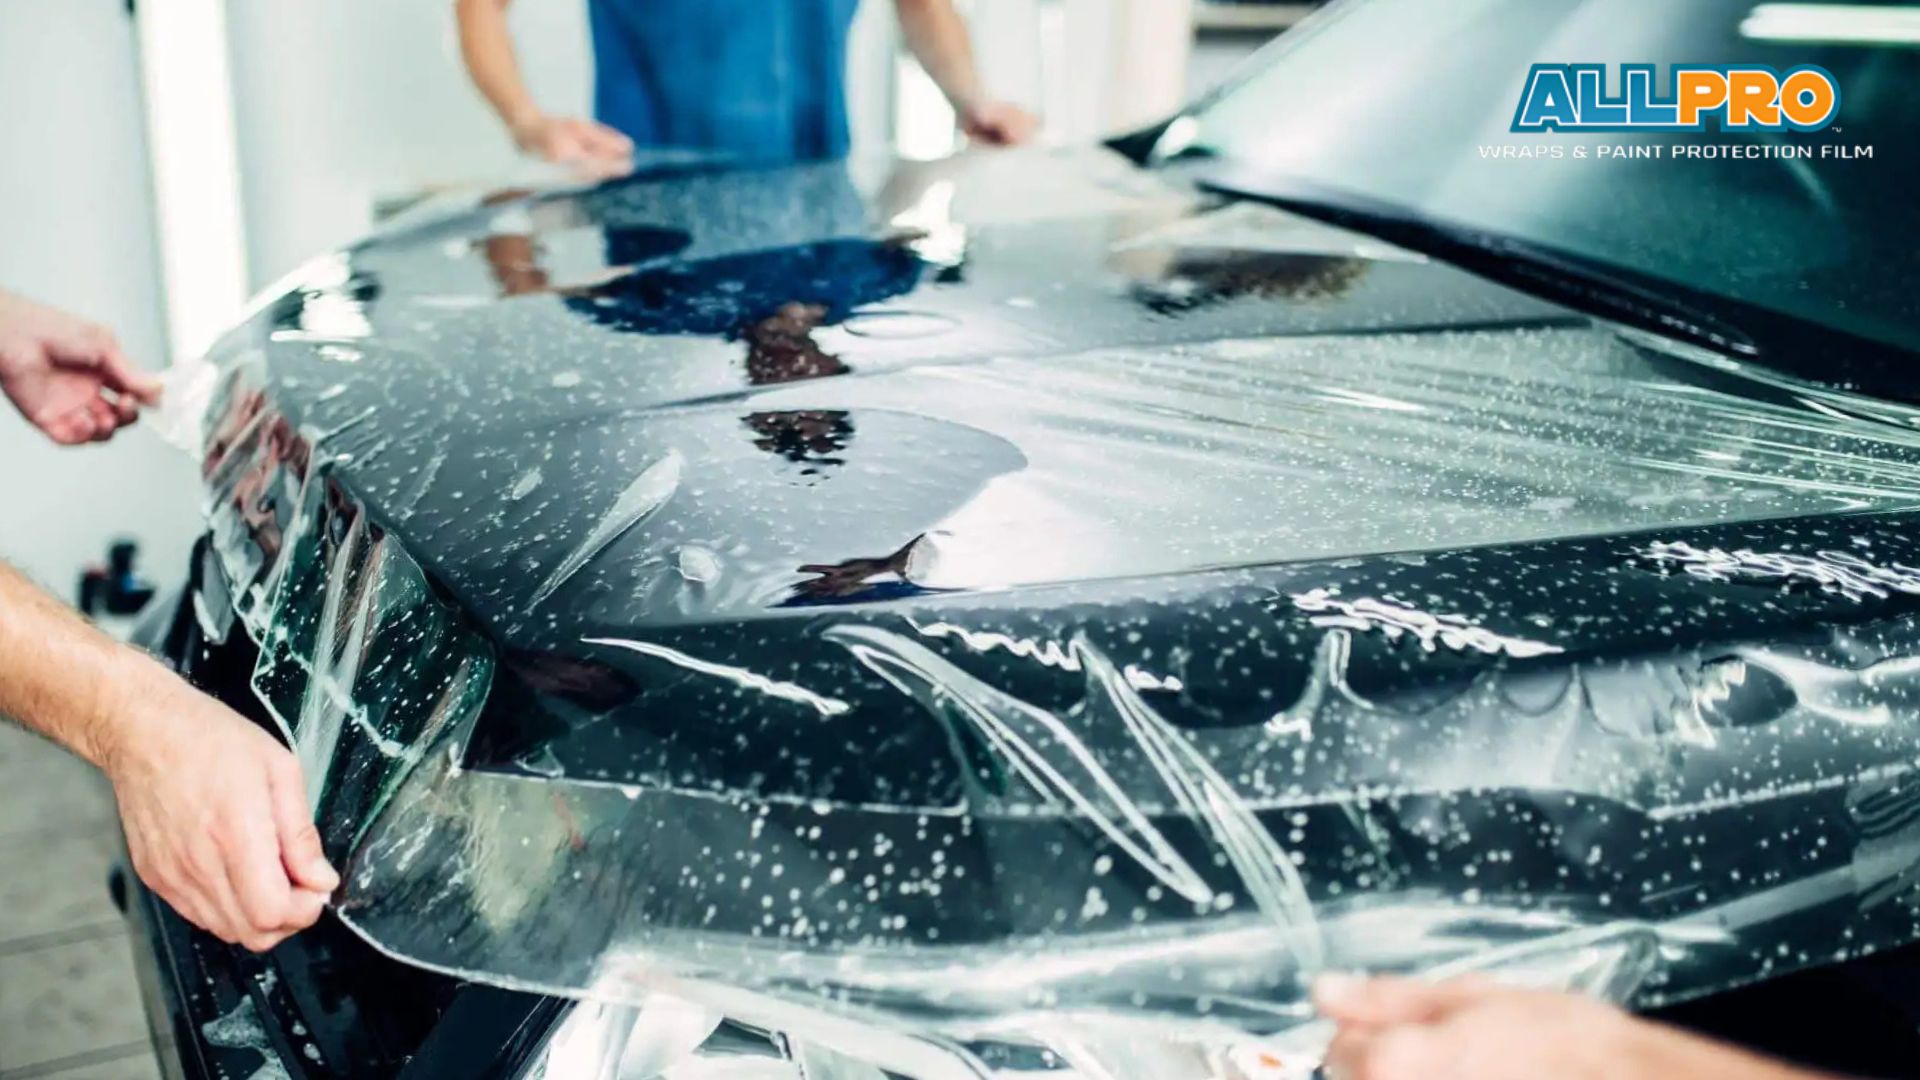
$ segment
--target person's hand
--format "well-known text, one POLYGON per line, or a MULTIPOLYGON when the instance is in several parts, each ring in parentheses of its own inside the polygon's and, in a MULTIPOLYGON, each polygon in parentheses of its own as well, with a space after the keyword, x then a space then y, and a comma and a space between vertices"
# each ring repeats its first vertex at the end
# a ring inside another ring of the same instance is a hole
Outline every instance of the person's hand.
POLYGON ((1039 128, 1039 118, 1019 106, 1007 102, 989 101, 963 108, 959 117, 962 130, 973 141, 999 146, 1011 146, 1027 143, 1039 128))
POLYGON ((55 442, 66 445, 105 440, 120 428, 136 421, 141 406, 158 404, 161 384, 132 365, 109 330, 88 321, 5 292, 0 292, 0 388, 26 419, 55 442))
POLYGON ((1338 1032, 1327 1052, 1325 1070, 1333 1080, 1567 1080, 1620 1076, 1632 1023, 1625 1014, 1591 999, 1577 996, 1504 989, 1485 980, 1469 979, 1434 984, 1408 979, 1326 976, 1314 985, 1314 1002, 1322 1014, 1338 1023, 1338 1032))
POLYGON ((316 921, 339 878, 325 858, 309 812, 298 760, 270 734, 168 673, 158 669, 127 682, 125 699, 109 706, 123 711, 101 762, 117 798, 134 869, 143 881, 185 918, 226 941, 260 953, 316 921))
POLYGON ((611 127, 584 118, 548 116, 541 114, 510 125, 513 138, 523 152, 549 162, 571 166, 585 173, 600 176, 617 175, 629 170, 634 147, 629 138, 611 127))
POLYGON ((1407 979, 1331 975, 1316 981, 1312 999, 1322 1015, 1336 1022, 1337 1032, 1327 1052, 1323 1069, 1331 1080, 1661 1080, 1672 1077, 1778 1080, 1812 1076, 1742 1051, 1642 1020, 1596 1000, 1572 994, 1509 988, 1479 977, 1433 983, 1407 979))

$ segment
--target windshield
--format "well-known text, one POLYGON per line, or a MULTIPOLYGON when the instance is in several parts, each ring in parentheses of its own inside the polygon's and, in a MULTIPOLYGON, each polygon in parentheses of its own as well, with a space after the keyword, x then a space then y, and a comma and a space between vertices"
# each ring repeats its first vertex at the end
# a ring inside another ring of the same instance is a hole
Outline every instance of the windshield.
POLYGON ((1161 158, 1197 152, 1227 159, 1263 193, 1310 190, 1460 228, 1514 239, 1645 279, 1905 350, 1920 347, 1920 264, 1914 257, 1920 206, 1913 193, 1920 150, 1912 137, 1920 112, 1920 34, 1910 8, 1891 5, 1755 4, 1748 0, 1355 0, 1275 44, 1245 77, 1167 128, 1154 152, 1161 158), (1840 101, 1828 127, 1807 131, 1751 125, 1738 131, 1711 117, 1695 131, 1518 131, 1523 93, 1535 64, 1602 64, 1601 88, 1609 100, 1623 92, 1620 64, 1653 66, 1652 101, 1672 93, 1672 65, 1768 67, 1781 74, 1810 64, 1830 73, 1840 101))

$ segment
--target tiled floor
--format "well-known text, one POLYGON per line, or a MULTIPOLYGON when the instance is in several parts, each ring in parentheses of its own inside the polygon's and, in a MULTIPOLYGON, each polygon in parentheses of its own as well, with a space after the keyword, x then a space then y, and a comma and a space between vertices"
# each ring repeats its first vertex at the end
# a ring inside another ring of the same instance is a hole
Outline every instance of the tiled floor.
POLYGON ((134 975, 126 926, 108 895, 106 877, 119 845, 110 793, 95 771, 38 738, 0 721, 0 1080, 153 1080, 158 1076, 134 975))

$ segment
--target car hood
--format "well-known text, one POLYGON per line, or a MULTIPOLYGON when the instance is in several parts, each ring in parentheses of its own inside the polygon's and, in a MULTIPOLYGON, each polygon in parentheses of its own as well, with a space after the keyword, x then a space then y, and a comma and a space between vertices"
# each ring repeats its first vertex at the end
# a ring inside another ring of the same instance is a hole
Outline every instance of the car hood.
POLYGON ((1110 1054, 1116 1017, 1225 1038, 1310 1031, 1302 981, 1320 969, 1502 969, 1650 1002, 1916 937, 1906 905, 1911 790, 1920 414, 1613 327, 1379 242, 1252 203, 1226 201, 1098 151, 983 154, 934 163, 740 170, 669 167, 588 191, 502 192, 427 214, 296 272, 179 384, 208 476, 215 563, 195 601, 210 632, 238 623, 262 646, 255 684, 309 768, 322 835, 349 869, 336 905, 352 926, 405 960, 507 985, 634 1002, 667 986, 758 1017, 870 1021, 908 1041, 1010 1035, 1110 1054))

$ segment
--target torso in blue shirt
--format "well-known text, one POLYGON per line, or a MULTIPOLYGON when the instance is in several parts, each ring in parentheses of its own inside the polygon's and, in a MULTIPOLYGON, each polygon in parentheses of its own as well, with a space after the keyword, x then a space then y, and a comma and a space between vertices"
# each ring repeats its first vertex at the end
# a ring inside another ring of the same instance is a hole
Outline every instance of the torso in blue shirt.
POLYGON ((710 151, 755 161, 793 161, 843 156, 848 144, 844 81, 846 41, 858 0, 589 0, 596 66, 595 110, 599 120, 627 134, 638 147, 710 151))

